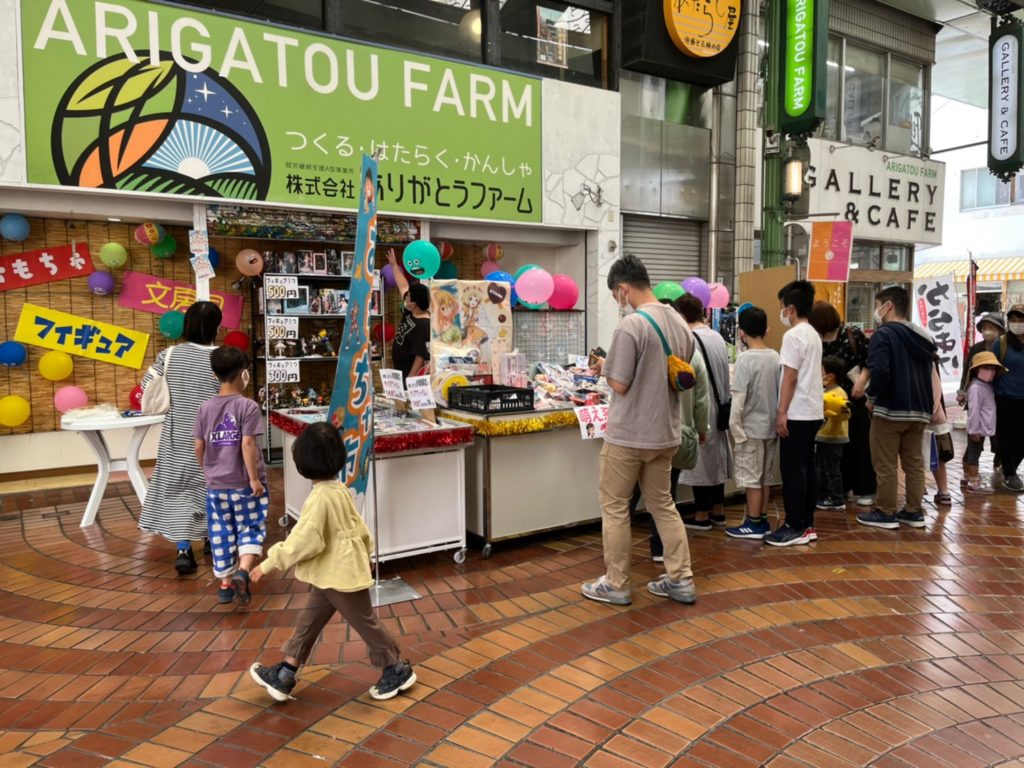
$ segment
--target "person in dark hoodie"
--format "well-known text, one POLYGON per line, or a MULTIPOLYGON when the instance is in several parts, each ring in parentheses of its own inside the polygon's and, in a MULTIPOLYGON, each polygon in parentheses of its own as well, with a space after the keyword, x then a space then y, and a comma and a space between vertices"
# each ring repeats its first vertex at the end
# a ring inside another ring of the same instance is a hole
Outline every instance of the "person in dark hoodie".
POLYGON ((879 326, 871 338, 869 346, 868 366, 871 378, 866 394, 872 414, 870 441, 873 465, 879 481, 875 509, 857 516, 859 524, 886 529, 898 529, 901 523, 916 528, 925 527, 922 505, 925 488, 925 467, 922 451, 923 433, 933 417, 934 400, 932 376, 938 349, 925 330, 907 321, 911 298, 905 288, 891 285, 876 295, 874 317, 879 326), (907 507, 897 512, 898 462, 902 464, 906 479, 907 507))

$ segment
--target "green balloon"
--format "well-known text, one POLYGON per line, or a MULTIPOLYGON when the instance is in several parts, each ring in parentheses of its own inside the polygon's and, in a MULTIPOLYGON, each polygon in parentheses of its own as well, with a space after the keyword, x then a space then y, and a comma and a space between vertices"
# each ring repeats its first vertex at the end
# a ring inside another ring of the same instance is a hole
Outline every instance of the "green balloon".
POLYGON ((520 298, 519 302, 522 306, 528 309, 535 310, 539 310, 547 308, 547 303, 545 302, 535 304, 523 301, 520 298))
POLYGON ((684 295, 685 291, 680 284, 673 282, 666 281, 658 284, 654 290, 654 295, 661 301, 674 301, 684 295))
POLYGON ((152 255, 158 259, 167 259, 173 256, 176 251, 177 244, 174 238, 171 234, 166 234, 159 242, 150 248, 152 255))
POLYGON ((113 242, 108 242, 100 248, 100 258, 104 265, 114 268, 123 266, 126 262, 128 257, 127 251, 121 244, 113 242))
POLYGON ((514 274, 514 278, 517 279, 523 274, 528 271, 541 268, 535 264, 526 264, 519 268, 514 274))
POLYGON ((174 340, 178 339, 182 336, 184 329, 184 314, 176 310, 171 310, 162 315, 159 322, 159 329, 162 335, 169 339, 174 340))

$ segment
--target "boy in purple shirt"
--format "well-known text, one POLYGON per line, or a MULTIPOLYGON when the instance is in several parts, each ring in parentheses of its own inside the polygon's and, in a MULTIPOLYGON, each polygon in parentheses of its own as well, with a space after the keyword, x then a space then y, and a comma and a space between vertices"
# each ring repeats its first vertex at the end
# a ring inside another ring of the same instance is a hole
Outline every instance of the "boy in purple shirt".
POLYGON ((209 539, 214 561, 214 574, 221 579, 217 602, 247 605, 251 599, 249 572, 261 554, 269 502, 266 486, 266 471, 257 438, 264 433, 263 420, 258 405, 243 394, 249 382, 248 355, 235 347, 223 346, 213 351, 210 358, 211 367, 221 384, 220 394, 203 404, 198 413, 193 434, 197 459, 205 474, 208 489, 207 516, 209 539))

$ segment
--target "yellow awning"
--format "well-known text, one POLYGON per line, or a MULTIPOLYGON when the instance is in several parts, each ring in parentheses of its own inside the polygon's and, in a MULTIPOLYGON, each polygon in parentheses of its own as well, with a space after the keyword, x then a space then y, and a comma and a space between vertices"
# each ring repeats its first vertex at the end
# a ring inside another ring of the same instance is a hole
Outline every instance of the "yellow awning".
MULTIPOLYGON (((977 279, 981 282, 998 282, 1014 280, 1024 280, 1024 257, 1012 257, 1014 258, 986 259, 977 261, 978 267, 977 279)), ((953 273, 957 282, 966 282, 969 271, 969 260, 965 258, 957 261, 945 261, 922 264, 915 269, 914 274, 915 280, 929 278, 953 273)))

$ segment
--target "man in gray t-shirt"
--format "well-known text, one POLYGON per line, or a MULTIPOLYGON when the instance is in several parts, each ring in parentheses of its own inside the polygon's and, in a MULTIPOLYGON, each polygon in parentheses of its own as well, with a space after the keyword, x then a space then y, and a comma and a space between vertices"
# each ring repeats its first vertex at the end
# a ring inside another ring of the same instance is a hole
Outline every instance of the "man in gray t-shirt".
POLYGON ((627 313, 615 332, 607 358, 597 366, 613 391, 600 463, 600 492, 604 554, 606 574, 581 586, 585 598, 622 605, 632 602, 629 584, 631 539, 630 500, 637 481, 663 542, 666 574, 647 586, 652 594, 691 604, 696 599, 685 529, 676 509, 671 481, 671 462, 681 442, 681 395, 669 387, 665 345, 671 353, 689 362, 695 347, 693 337, 683 320, 671 307, 661 305, 653 294, 645 265, 630 254, 611 265, 607 284, 620 307, 627 313))

